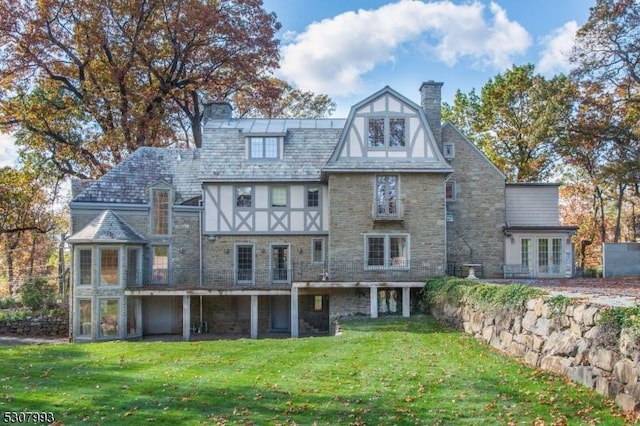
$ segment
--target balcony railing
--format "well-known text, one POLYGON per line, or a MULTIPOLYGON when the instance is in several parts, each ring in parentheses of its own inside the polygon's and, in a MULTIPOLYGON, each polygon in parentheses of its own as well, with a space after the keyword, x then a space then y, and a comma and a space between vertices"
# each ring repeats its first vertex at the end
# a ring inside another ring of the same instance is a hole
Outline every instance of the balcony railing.
POLYGON ((290 287, 292 282, 396 282, 423 281, 430 277, 445 274, 446 270, 444 262, 433 262, 426 260, 411 259, 393 263, 371 266, 365 265, 363 261, 314 263, 306 262, 292 262, 291 269, 243 269, 239 270, 211 268, 205 268, 201 271, 194 268, 173 268, 160 274, 156 273, 145 274, 141 281, 135 279, 127 280, 127 288, 155 286, 161 287, 166 286, 173 288, 193 288, 197 287, 223 289, 240 288, 248 286, 271 287, 290 287))
POLYGON ((372 211, 373 219, 377 221, 400 221, 404 219, 404 208, 403 203, 401 199, 395 199, 393 200, 377 200, 373 202, 372 211))

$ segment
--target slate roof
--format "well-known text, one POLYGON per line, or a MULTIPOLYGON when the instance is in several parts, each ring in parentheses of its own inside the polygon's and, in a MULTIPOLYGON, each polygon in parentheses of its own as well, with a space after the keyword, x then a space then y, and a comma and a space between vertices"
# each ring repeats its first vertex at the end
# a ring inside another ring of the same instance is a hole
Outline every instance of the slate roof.
POLYGON ((201 177, 203 181, 317 181, 321 179, 322 168, 331 156, 343 129, 324 125, 331 121, 335 124, 344 124, 344 120, 266 120, 260 121, 276 121, 274 125, 263 123, 262 127, 271 129, 276 133, 284 131, 287 136, 284 140, 284 152, 282 160, 250 160, 246 158, 244 138, 238 138, 236 129, 244 126, 256 130, 256 120, 213 120, 212 124, 221 126, 227 122, 229 127, 219 127, 212 137, 202 149, 201 177), (320 122, 324 127, 313 127, 320 122))
POLYGON ((141 243, 147 242, 147 240, 133 229, 120 218, 117 214, 110 210, 105 210, 97 217, 81 230, 67 239, 72 243, 81 243, 85 242, 98 243, 118 243, 122 242, 141 243))
POLYGON ((94 182, 72 200, 82 202, 123 203, 148 203, 148 187, 163 180, 175 189, 177 203, 199 196, 201 192, 199 176, 199 168, 200 156, 198 150, 182 150, 167 148, 141 147, 122 162, 114 167, 100 179, 94 182))

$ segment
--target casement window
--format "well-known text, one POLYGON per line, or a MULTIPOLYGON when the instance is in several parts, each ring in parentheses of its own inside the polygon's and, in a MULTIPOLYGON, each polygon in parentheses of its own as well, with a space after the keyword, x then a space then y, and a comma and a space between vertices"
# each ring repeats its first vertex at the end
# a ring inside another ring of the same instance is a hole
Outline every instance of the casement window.
POLYGON ((409 256, 408 235, 367 235, 365 238, 365 251, 366 267, 373 268, 384 268, 388 267, 397 268, 405 268, 409 266, 409 256))
POLYGON ((289 245, 273 245, 271 248, 272 256, 271 260, 272 272, 272 282, 279 283, 288 282, 289 274, 289 245))
POLYGON ((376 178, 376 208, 375 210, 376 216, 380 217, 399 216, 398 206, 399 191, 398 188, 398 175, 378 175, 376 178))
POLYGON ((152 189, 152 233, 155 235, 169 235, 169 213, 170 207, 169 203, 170 195, 170 191, 161 189, 152 189))
POLYGON ((92 303, 91 299, 77 299, 77 310, 78 322, 79 322, 76 337, 92 337, 92 303))
POLYGON ((254 282, 254 253, 253 255, 254 247, 251 245, 237 245, 236 248, 235 264, 236 274, 236 282, 239 284, 250 284, 254 282))
POLYGON ((404 118, 392 117, 372 117, 368 119, 367 132, 367 146, 373 148, 382 148, 386 147, 395 148, 404 148, 406 144, 406 122, 404 118))
POLYGON ((236 189, 236 208, 251 208, 253 205, 253 187, 249 186, 237 186, 236 189))
POLYGON ((312 263, 324 263, 324 239, 319 238, 312 240, 312 263))
POLYGON ((320 203, 320 188, 318 187, 308 187, 307 189, 306 198, 307 196, 306 204, 308 208, 315 208, 319 207, 320 203))
POLYGON ((101 286, 116 286, 120 284, 119 271, 119 249, 115 248, 99 248, 100 258, 100 272, 99 274, 101 286))
POLYGON ((455 201, 456 199, 456 183, 453 181, 447 181, 445 184, 445 195, 446 201, 455 201))
POLYGON ((99 326, 100 337, 116 337, 119 333, 119 299, 105 299, 99 299, 99 306, 100 328, 99 326))
POLYGON ((77 250, 78 279, 77 283, 81 286, 87 285, 88 286, 92 285, 92 275, 93 277, 92 268, 92 249, 81 249, 77 250))
POLYGON ((288 204, 287 200, 288 198, 288 192, 286 187, 277 186, 271 188, 271 208, 286 208, 288 204))
POLYGON ((249 137, 249 159, 263 159, 274 160, 279 158, 278 141, 278 137, 249 137))
POLYGON ((151 275, 153 284, 167 284, 169 281, 169 246, 163 245, 157 245, 152 247, 152 268, 151 275))

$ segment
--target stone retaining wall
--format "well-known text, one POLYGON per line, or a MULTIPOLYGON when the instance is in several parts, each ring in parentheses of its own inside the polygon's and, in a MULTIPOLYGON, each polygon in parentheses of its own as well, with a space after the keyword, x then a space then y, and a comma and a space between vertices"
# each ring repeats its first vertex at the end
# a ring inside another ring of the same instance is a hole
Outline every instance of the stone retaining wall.
POLYGON ((566 376, 572 380, 611 398, 625 411, 640 411, 640 350, 637 337, 623 331, 620 338, 597 323, 601 311, 607 307, 586 302, 577 302, 564 307, 553 307, 548 297, 529 300, 524 313, 483 311, 468 304, 457 306, 447 304, 431 306, 431 312, 435 317, 485 341, 494 347, 511 355, 523 358, 527 364, 566 376))
POLYGON ((29 336, 51 336, 64 337, 68 336, 69 324, 68 312, 65 310, 63 313, 52 315, 30 316, 23 319, 14 319, 0 320, 0 335, 29 336))

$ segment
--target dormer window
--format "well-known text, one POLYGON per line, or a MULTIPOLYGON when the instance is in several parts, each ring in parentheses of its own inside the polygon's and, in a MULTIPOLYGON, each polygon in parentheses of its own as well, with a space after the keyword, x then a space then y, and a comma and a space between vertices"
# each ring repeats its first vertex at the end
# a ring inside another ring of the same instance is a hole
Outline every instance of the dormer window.
POLYGON ((404 118, 392 117, 372 117, 368 119, 368 128, 367 139, 368 147, 375 148, 382 148, 386 147, 395 148, 404 148, 406 144, 406 123, 404 118))
POLYGON ((278 139, 277 137, 249 137, 249 158, 256 160, 262 159, 275 160, 279 158, 278 139))
POLYGON ((169 235, 169 207, 170 191, 163 189, 152 189, 152 233, 155 235, 169 235))

